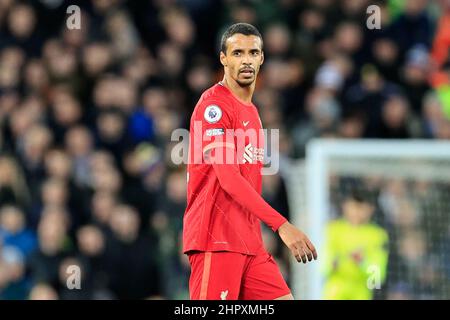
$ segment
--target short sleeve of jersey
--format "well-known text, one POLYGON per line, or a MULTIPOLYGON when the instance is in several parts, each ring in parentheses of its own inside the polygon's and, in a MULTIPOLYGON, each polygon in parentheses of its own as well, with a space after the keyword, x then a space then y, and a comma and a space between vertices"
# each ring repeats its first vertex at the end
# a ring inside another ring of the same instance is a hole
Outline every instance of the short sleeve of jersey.
POLYGON ((234 137, 233 133, 235 116, 233 110, 229 104, 215 99, 205 99, 200 104, 196 110, 191 127, 197 150, 201 147, 201 153, 204 154, 213 149, 225 147, 226 148, 234 149, 234 137))

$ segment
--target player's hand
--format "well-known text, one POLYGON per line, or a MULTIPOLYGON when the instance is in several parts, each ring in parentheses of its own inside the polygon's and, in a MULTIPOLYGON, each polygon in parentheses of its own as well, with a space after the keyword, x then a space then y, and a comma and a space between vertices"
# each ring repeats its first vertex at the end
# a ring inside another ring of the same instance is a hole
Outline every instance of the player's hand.
POLYGON ((289 222, 286 222, 280 226, 278 230, 280 237, 285 244, 291 251, 293 255, 294 255, 298 262, 306 263, 308 261, 317 260, 317 254, 316 250, 314 246, 306 235, 289 222))

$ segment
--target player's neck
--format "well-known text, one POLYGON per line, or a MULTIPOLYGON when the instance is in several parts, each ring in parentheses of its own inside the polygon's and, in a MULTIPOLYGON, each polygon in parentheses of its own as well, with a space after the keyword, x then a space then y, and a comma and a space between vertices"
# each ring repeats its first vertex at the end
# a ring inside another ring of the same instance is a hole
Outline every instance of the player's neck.
POLYGON ((238 99, 245 103, 250 104, 252 103, 252 98, 255 87, 255 83, 254 83, 249 86, 245 87, 241 87, 239 84, 232 80, 228 82, 226 77, 225 76, 221 82, 221 84, 228 88, 238 99))

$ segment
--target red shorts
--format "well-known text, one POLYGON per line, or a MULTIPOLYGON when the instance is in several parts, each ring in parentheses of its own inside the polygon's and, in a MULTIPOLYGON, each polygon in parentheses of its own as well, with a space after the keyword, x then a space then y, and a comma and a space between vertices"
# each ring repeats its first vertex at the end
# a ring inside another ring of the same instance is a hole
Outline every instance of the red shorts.
POLYGON ((266 252, 254 256, 233 252, 197 252, 189 254, 189 259, 191 267, 191 274, 189 282, 190 300, 272 300, 290 294, 290 290, 285 281, 276 263, 271 255, 266 252))

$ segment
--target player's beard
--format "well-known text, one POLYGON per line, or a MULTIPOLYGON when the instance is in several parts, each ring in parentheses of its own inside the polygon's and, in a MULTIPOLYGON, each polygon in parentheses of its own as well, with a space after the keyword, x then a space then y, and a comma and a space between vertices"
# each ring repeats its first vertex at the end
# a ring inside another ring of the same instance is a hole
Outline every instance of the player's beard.
POLYGON ((243 78, 239 78, 241 72, 238 73, 238 77, 236 78, 236 82, 238 83, 240 87, 247 87, 252 85, 256 79, 256 71, 254 71, 252 77, 241 79, 243 78))
POLYGON ((252 80, 247 80, 245 81, 239 80, 235 81, 239 84, 240 87, 246 87, 251 86, 254 81, 254 79, 252 80))

